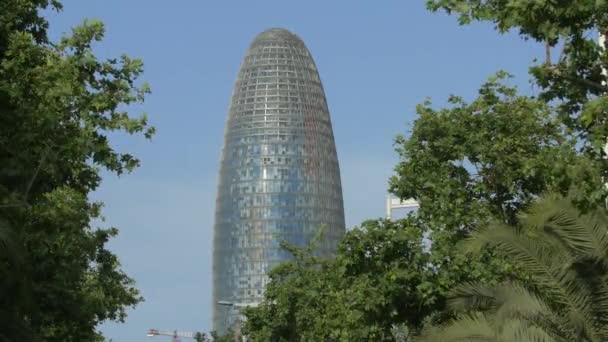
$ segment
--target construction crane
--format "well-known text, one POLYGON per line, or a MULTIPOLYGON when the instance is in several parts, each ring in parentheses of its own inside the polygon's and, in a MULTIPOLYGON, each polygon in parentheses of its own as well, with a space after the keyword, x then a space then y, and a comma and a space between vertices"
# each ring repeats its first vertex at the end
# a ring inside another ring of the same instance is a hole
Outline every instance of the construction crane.
POLYGON ((169 336, 173 337, 172 342, 181 342, 182 338, 194 339, 198 342, 210 342, 211 340, 205 333, 197 332, 190 332, 178 331, 176 330, 172 331, 153 329, 149 329, 147 333, 147 337, 162 336, 169 336))

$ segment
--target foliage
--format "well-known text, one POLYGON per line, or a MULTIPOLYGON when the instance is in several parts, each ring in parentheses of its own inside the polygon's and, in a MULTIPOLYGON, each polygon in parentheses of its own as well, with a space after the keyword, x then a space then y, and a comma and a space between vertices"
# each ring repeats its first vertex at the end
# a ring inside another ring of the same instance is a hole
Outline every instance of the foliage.
POLYGON ((590 0, 562 1, 540 0, 447 0, 427 0, 427 6, 430 10, 435 11, 442 9, 450 13, 454 12, 459 14, 459 23, 467 24, 474 20, 491 21, 495 23, 497 30, 503 33, 516 28, 522 36, 542 41, 548 40, 553 43, 557 43, 557 39, 564 36, 573 35, 595 28, 608 26, 608 4, 604 1, 590 0))
POLYGON ((428 251, 421 225, 415 216, 396 221, 384 220, 366 221, 363 225, 348 232, 338 248, 335 264, 341 293, 337 301, 339 305, 333 314, 334 329, 339 329, 341 340, 348 341, 394 341, 399 330, 405 328, 405 335, 415 332, 421 325, 424 318, 434 311, 434 307, 441 304, 442 298, 436 294, 444 290, 437 273, 430 261, 431 256, 428 251))
POLYGON ((282 246, 292 253, 294 257, 293 261, 283 263, 272 270, 269 274, 270 282, 266 289, 264 302, 257 307, 245 308, 244 313, 247 318, 244 329, 246 335, 253 341, 292 341, 323 340, 330 336, 325 324, 327 316, 324 306, 332 302, 335 298, 328 298, 332 295, 329 291, 332 286, 328 284, 334 281, 333 264, 329 261, 319 260, 314 254, 314 243, 309 244, 306 248, 300 248, 283 242, 282 246))
MULTIPOLYGON (((516 94, 516 89, 505 84, 506 73, 499 73, 497 78, 491 79, 481 87, 478 98, 469 104, 459 97, 451 97, 449 101, 452 107, 439 110, 433 110, 428 102, 418 107, 419 116, 408 139, 397 138, 397 149, 401 159, 390 182, 390 190, 401 198, 416 198, 420 206, 416 214, 432 242, 429 262, 437 268, 438 281, 432 285, 440 299, 447 293, 443 290, 465 281, 480 281, 493 284, 507 276, 524 276, 508 261, 494 256, 490 249, 477 254, 461 253, 453 247, 473 229, 495 219, 512 224, 516 224, 516 212, 546 190, 565 192, 575 185, 580 189, 579 201, 582 208, 602 201, 602 190, 598 162, 576 152, 576 140, 564 133, 564 127, 551 109, 544 101, 516 94)), ((434 308, 441 312, 441 304, 434 308)))
MULTIPOLYGON (((473 0, 427 0, 427 7, 434 12, 442 9, 449 13, 458 13, 460 24, 467 24, 474 20, 493 22, 501 33, 515 28, 523 38, 547 43, 547 52, 544 62, 532 67, 530 72, 542 90, 541 98, 547 102, 556 101, 559 105, 559 115, 572 134, 579 134, 583 138, 580 142, 584 149, 598 156, 601 154, 608 135, 608 123, 605 110, 608 106, 606 76, 602 74, 602 69, 608 68, 608 52, 596 42, 599 32, 608 34, 608 2, 593 0, 560 1, 542 0, 489 0, 485 1, 473 0), (551 58, 552 47, 559 47, 561 51, 557 57, 551 58)), ((607 176, 605 167, 601 175, 607 176)))
MULTIPOLYGON (((209 337, 205 334, 200 332, 196 332, 194 336, 194 340, 197 342, 205 342, 210 341, 209 337)), ((216 341, 221 342, 221 338, 217 338, 216 340, 215 338, 211 341, 216 341)), ((213 339, 213 336, 212 337, 213 339)))
POLYGON ((146 117, 133 118, 124 109, 129 104, 142 101, 149 90, 147 85, 137 86, 136 81, 142 71, 142 61, 124 56, 118 59, 98 60, 93 53, 92 44, 103 39, 104 27, 99 21, 86 21, 56 43, 50 43, 46 36, 47 22, 38 12, 49 5, 60 10, 58 1, 28 0, 9 0, 0 2, 0 224, 0 276, 0 340, 90 341, 99 338, 96 326, 107 319, 123 321, 126 308, 142 300, 130 278, 122 272, 117 257, 105 248, 105 243, 118 232, 116 228, 99 229, 92 226, 93 220, 100 219, 101 203, 91 202, 87 197, 101 182, 100 170, 104 169, 118 174, 132 170, 140 163, 134 156, 113 150, 107 136, 110 131, 123 131, 131 134, 143 132, 149 138, 155 131, 147 125, 146 117))
POLYGON ((39 10, 42 9, 52 8, 58 10, 62 9, 61 3, 57 0, 13 0, 9 1, 4 1, 0 3, 0 36, 0 56, 4 56, 9 43, 10 35, 16 32, 26 32, 30 34, 36 43, 48 43, 47 33, 48 23, 45 18, 39 15, 39 10))
POLYGON ((513 261, 531 276, 524 282, 508 282, 492 287, 478 283, 465 283, 454 290, 450 299, 450 308, 466 313, 472 310, 473 314, 466 314, 435 331, 430 332, 422 341, 456 341, 477 340, 482 336, 491 341, 604 341, 608 338, 608 212, 603 208, 596 209, 584 215, 571 203, 571 199, 553 195, 549 195, 532 205, 520 218, 520 226, 514 227, 499 222, 475 232, 466 241, 467 248, 477 250, 490 246, 494 247, 500 256, 513 261))
POLYGON ((314 249, 311 245, 304 249, 292 246, 285 246, 294 256, 294 260, 278 266, 270 272, 270 281, 265 294, 265 300, 259 307, 246 309, 245 333, 254 341, 308 341, 312 340, 335 341, 393 341, 399 333, 407 336, 421 327, 424 319, 442 305, 443 298, 440 294, 448 291, 448 283, 441 283, 439 275, 429 262, 430 254, 426 249, 422 231, 414 216, 399 221, 381 220, 363 222, 362 226, 349 231, 339 245, 335 259, 323 260, 314 256, 314 249))
MULTIPOLYGON (((506 85, 507 73, 500 72, 481 87, 478 96, 471 104, 456 96, 451 96, 448 100, 450 107, 434 111, 428 101, 417 107, 418 118, 408 139, 400 136, 395 140, 400 160, 390 181, 390 191, 402 198, 417 198, 421 205, 418 215, 427 219, 430 226, 439 227, 448 224, 466 231, 478 223, 479 218, 497 217, 507 222, 514 222, 517 211, 548 186, 567 191, 573 183, 579 184, 592 183, 588 188, 595 189, 597 177, 586 180, 590 174, 579 174, 578 166, 580 157, 575 150, 576 141, 564 134, 564 128, 544 101, 517 94, 516 88, 506 85)), ((596 200, 600 194, 594 194, 596 200)))

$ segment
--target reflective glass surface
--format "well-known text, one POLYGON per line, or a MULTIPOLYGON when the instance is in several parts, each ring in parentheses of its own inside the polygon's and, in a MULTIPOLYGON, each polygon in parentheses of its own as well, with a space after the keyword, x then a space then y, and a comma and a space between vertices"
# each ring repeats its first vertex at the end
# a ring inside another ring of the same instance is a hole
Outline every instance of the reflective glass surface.
POLYGON ((291 257, 279 247, 281 239, 303 247, 323 226, 324 232, 318 254, 332 255, 345 230, 342 194, 339 168, 329 112, 319 74, 309 51, 298 37, 286 30, 272 29, 258 35, 251 45, 242 63, 234 89, 229 111, 221 160, 214 232, 214 329, 222 332, 234 322, 238 313, 237 307, 217 305, 218 300, 241 306, 261 301, 267 280, 266 274, 273 267, 291 257))

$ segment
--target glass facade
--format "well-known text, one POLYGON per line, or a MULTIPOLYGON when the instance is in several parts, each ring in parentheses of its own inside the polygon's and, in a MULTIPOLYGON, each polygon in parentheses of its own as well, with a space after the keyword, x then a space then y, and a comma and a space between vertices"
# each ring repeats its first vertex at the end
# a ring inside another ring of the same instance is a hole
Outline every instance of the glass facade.
POLYGON ((345 229, 342 193, 339 168, 329 111, 318 72, 310 52, 297 36, 284 29, 270 29, 258 35, 251 45, 242 63, 234 89, 228 116, 224 145, 221 158, 214 233, 214 329, 223 332, 234 322, 238 315, 237 307, 217 305, 219 300, 242 306, 262 301, 268 270, 291 257, 279 247, 281 239, 303 247, 323 227, 324 233, 318 252, 322 255, 332 255, 345 229))

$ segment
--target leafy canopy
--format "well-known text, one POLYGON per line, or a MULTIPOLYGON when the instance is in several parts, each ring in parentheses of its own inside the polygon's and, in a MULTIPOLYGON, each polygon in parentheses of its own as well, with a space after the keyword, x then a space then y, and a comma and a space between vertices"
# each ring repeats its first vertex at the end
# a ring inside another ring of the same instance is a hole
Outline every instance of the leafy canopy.
POLYGON ((409 321, 414 325, 419 324, 420 316, 415 313, 422 308, 431 308, 436 299, 429 289, 435 275, 428 265, 428 254, 424 252, 422 233, 410 220, 395 221, 367 221, 360 227, 349 231, 341 242, 335 259, 323 260, 314 256, 314 243, 305 248, 284 245, 294 256, 294 260, 278 266, 270 272, 270 282, 265 292, 266 299, 259 307, 247 309, 246 333, 254 341, 308 341, 312 340, 335 341, 392 341, 395 334, 395 322, 409 321))
POLYGON ((124 55, 117 59, 99 60, 93 52, 92 45, 103 39, 104 27, 99 21, 86 21, 58 42, 49 43, 46 33, 48 24, 38 11, 50 6, 58 10, 62 9, 59 1, 27 0, 8 0, 0 2, 0 322, 0 340, 90 341, 100 337, 95 328, 106 319, 124 321, 127 307, 142 301, 131 279, 122 271, 117 257, 105 248, 106 242, 118 232, 116 228, 96 228, 92 223, 101 218, 101 203, 91 202, 88 197, 101 183, 100 171, 104 169, 117 174, 131 171, 139 165, 139 160, 130 154, 116 151, 109 141, 108 132, 142 133, 149 138, 155 131, 148 125, 146 116, 132 117, 127 110, 129 104, 141 102, 149 91, 148 86, 137 81, 143 70, 142 61, 124 55))
MULTIPOLYGON (((608 68, 608 54, 605 47, 598 44, 598 33, 608 33, 608 2, 601 0, 573 0, 567 1, 533 0, 427 0, 427 7, 433 11, 444 10, 448 13, 457 13, 460 24, 468 24, 474 21, 489 21, 494 23, 498 31, 502 33, 515 28, 524 39, 532 39, 548 44, 544 62, 531 67, 530 72, 541 89, 541 99, 558 104, 560 117, 572 133, 583 138, 580 142, 585 150, 599 156, 608 136, 608 124, 605 110, 608 106, 606 78, 602 71, 608 68)), ((602 175, 606 176, 605 168, 602 175)))

